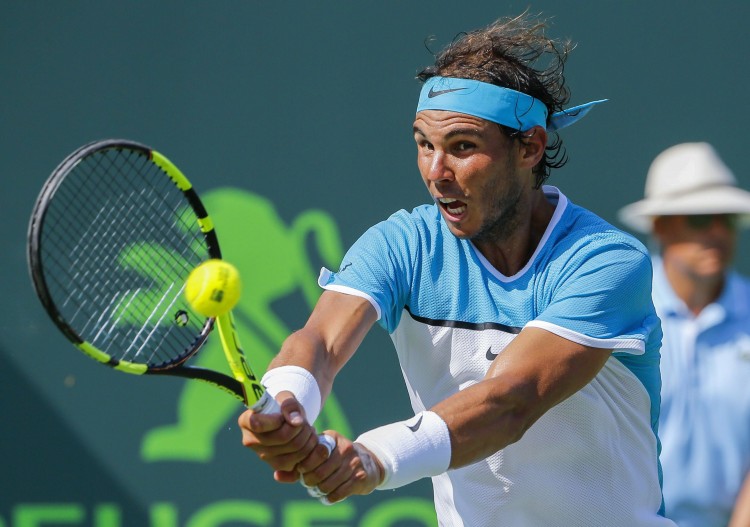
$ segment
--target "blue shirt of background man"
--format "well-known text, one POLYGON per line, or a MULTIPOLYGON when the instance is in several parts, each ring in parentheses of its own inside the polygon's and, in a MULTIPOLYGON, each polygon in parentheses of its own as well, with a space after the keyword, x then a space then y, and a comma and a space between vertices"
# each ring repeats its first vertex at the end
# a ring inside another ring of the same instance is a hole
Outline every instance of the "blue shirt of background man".
POLYGON ((734 273, 730 274, 721 297, 695 317, 673 291, 666 278, 661 260, 654 258, 654 303, 662 323, 664 337, 662 347, 662 405, 659 429, 662 446, 663 489, 667 516, 673 519, 682 527, 700 527, 727 526, 737 494, 750 467, 750 281, 734 273))

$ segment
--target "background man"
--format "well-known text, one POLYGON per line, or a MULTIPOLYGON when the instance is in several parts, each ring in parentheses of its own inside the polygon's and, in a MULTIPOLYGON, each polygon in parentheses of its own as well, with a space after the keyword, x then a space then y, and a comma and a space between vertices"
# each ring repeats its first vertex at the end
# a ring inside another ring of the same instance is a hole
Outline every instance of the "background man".
POLYGON ((664 478, 664 493, 667 515, 683 527, 715 527, 728 525, 734 509, 732 526, 750 526, 750 487, 738 501, 738 493, 750 470, 750 282, 730 269, 741 217, 750 214, 750 194, 736 187, 735 177, 710 145, 703 142, 674 145, 655 158, 648 172, 644 199, 621 209, 620 216, 624 223, 637 230, 651 233, 659 248, 654 260, 654 301, 664 332, 662 351, 662 405, 659 432, 663 447, 661 456, 664 478))

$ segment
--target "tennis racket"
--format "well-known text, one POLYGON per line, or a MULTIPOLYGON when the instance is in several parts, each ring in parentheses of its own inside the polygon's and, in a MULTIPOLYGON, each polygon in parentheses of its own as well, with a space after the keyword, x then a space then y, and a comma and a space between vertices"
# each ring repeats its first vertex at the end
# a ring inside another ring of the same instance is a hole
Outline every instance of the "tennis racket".
MULTIPOLYGON (((279 413, 279 403, 266 392, 242 352, 231 312, 214 318, 202 316, 193 310, 182 295, 189 272, 207 259, 222 258, 217 236, 209 215, 187 177, 162 154, 136 142, 110 139, 84 145, 64 159, 46 181, 34 206, 28 232, 28 259, 33 285, 47 313, 64 335, 86 355, 121 372, 142 375, 170 375, 203 381, 224 390, 258 413, 279 413), (213 328, 217 327, 231 375, 184 364, 200 350, 213 328)), ((335 445, 334 439, 321 433, 317 438, 331 452, 335 445)), ((307 491, 312 497, 321 498, 314 488, 307 491)))
MULTIPOLYGON (((192 269, 208 259, 222 258, 215 228, 197 193, 182 172, 161 153, 133 141, 110 139, 84 145, 65 158, 46 181, 35 204, 28 231, 28 261, 34 288, 47 313, 65 336, 86 355, 117 370, 137 375, 169 375, 204 381, 227 392, 258 413, 279 413, 278 403, 264 389, 242 351, 231 312, 212 318, 195 313, 183 295, 185 282, 192 269), (216 326, 231 374, 185 365, 198 351, 216 326)), ((330 450, 332 439, 322 435, 321 439, 330 450)))

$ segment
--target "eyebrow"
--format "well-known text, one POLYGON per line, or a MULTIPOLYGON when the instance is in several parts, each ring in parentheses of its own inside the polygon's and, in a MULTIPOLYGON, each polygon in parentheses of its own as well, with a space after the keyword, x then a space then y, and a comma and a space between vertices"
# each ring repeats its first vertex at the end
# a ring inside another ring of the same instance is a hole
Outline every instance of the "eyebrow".
MULTIPOLYGON (((445 135, 445 139, 450 139, 454 137, 463 135, 472 136, 479 138, 484 138, 485 134, 481 131, 473 127, 469 128, 464 128, 454 129, 449 132, 445 135)), ((427 135, 419 129, 416 125, 413 129, 414 134, 418 134, 424 137, 427 135)))

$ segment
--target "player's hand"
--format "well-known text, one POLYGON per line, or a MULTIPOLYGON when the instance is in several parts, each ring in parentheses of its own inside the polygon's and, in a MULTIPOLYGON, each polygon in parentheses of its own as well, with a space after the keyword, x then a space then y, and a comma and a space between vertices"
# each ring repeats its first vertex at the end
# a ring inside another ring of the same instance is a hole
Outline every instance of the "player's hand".
POLYGON ((314 456, 310 456, 296 466, 302 478, 305 485, 321 495, 326 502, 333 503, 340 501, 351 495, 362 495, 371 493, 383 480, 384 474, 382 466, 376 456, 363 446, 348 439, 337 432, 329 430, 324 433, 336 440, 336 446, 328 458, 321 462, 314 456))
MULTIPOLYGON (((318 438, 314 428, 306 421, 303 407, 290 392, 282 392, 277 397, 282 413, 263 414, 247 410, 239 416, 238 423, 242 433, 242 444, 252 450, 275 470, 275 479, 284 482, 295 482, 298 478, 295 466, 306 458, 317 459, 316 455, 310 456, 318 445, 318 438)), ((325 447, 321 447, 325 453, 325 447)))

